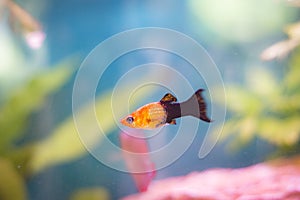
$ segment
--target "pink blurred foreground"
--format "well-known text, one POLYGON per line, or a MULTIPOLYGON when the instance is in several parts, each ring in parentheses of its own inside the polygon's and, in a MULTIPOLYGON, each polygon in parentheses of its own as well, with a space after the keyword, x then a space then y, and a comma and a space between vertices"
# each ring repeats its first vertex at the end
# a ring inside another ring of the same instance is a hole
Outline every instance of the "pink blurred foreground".
POLYGON ((144 139, 141 131, 132 131, 132 135, 129 135, 124 132, 120 132, 119 138, 121 147, 124 151, 122 152, 126 165, 132 176, 136 186, 139 192, 143 192, 147 191, 148 186, 152 180, 155 176, 156 171, 154 163, 151 160, 149 153, 149 148, 146 139, 144 139))
POLYGON ((186 200, 237 200, 292 200, 300 200, 300 157, 293 157, 295 158, 277 160, 270 162, 259 164, 244 168, 238 169, 213 169, 201 172, 194 172, 182 177, 174 177, 152 183, 149 187, 147 192, 129 196, 123 199, 124 200, 186 200))

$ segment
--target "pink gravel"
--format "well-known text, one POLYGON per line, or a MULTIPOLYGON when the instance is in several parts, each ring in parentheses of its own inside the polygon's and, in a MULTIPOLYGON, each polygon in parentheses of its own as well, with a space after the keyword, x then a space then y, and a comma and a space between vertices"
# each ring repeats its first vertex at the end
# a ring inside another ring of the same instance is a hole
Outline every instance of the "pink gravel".
POLYGON ((147 192, 139 193, 123 198, 123 200, 284 200, 300 200, 300 157, 293 157, 295 158, 281 159, 269 162, 259 164, 244 168, 236 169, 212 169, 200 172, 193 172, 185 176, 179 177, 174 177, 163 180, 159 180, 152 183, 150 185, 147 192))

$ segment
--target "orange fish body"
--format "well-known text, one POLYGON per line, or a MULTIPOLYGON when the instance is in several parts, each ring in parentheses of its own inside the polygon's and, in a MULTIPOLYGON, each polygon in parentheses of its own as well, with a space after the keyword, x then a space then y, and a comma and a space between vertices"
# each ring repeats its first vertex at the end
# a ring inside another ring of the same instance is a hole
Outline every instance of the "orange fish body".
POLYGON ((126 126, 133 128, 148 129, 152 129, 157 128, 166 124, 176 124, 175 119, 184 116, 193 116, 207 122, 211 122, 211 120, 207 117, 206 112, 206 104, 202 96, 201 97, 201 92, 205 90, 202 89, 198 89, 193 96, 186 101, 181 103, 176 103, 177 99, 172 94, 168 93, 158 102, 149 103, 141 107, 132 113, 121 120, 121 123, 126 126))
POLYGON ((145 105, 138 109, 129 116, 128 116, 121 120, 122 124, 132 128, 152 129, 156 128, 165 124, 167 116, 166 110, 160 102, 154 102, 145 105), (132 123, 131 119, 133 119, 132 123))

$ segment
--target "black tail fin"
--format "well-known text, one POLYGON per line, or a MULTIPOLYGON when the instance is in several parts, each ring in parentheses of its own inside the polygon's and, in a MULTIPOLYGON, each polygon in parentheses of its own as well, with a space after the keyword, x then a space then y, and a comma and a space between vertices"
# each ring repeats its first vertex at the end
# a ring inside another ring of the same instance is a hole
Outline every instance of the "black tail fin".
POLYGON ((180 108, 181 106, 181 112, 183 116, 188 115, 190 115, 200 119, 207 122, 211 122, 211 119, 208 118, 206 111, 206 104, 204 99, 201 95, 201 91, 202 92, 205 90, 203 89, 199 89, 186 101, 182 103, 181 102, 180 108))

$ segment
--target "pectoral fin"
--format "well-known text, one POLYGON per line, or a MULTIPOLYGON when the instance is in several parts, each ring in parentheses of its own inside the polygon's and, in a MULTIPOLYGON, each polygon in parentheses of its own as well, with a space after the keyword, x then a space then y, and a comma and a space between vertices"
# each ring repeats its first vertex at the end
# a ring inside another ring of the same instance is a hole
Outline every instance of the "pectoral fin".
POLYGON ((169 124, 176 125, 176 120, 174 119, 173 118, 169 124))
POLYGON ((173 94, 168 93, 159 101, 162 102, 177 102, 177 98, 172 95, 173 94))

